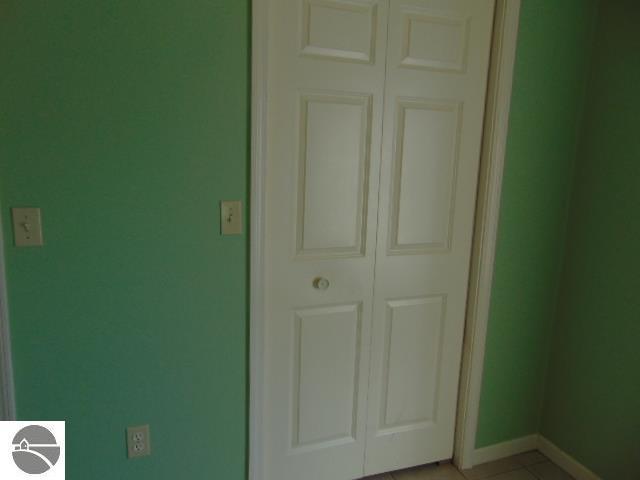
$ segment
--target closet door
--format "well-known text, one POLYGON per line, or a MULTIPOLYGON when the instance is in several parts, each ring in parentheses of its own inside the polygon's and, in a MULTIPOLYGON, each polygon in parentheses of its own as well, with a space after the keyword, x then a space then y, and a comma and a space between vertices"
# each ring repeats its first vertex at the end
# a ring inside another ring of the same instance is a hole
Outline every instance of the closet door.
POLYGON ((269 17, 268 130, 266 197, 265 371, 264 432, 265 480, 342 480, 358 478, 363 475, 367 387, 369 368, 379 172, 388 2, 369 0, 271 0, 269 17))
POLYGON ((493 0, 391 0, 390 9, 378 233, 375 273, 371 378, 368 399, 368 417, 365 474, 371 474, 451 458, 452 453, 472 235, 493 13, 493 0))

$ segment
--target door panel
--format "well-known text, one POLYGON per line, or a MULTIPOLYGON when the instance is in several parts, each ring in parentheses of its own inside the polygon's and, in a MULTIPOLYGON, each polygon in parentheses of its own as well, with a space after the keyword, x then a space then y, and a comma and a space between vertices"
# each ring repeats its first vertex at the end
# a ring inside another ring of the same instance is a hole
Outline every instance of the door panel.
POLYGON ((390 251, 397 253, 423 253, 437 249, 449 249, 453 199, 458 149, 461 106, 456 102, 439 102, 401 98, 395 108, 398 113, 395 143, 396 147, 393 159, 391 241, 390 251))
POLYGON ((297 227, 298 237, 298 255, 317 254, 329 255, 352 254, 363 255, 365 220, 368 190, 370 122, 370 96, 335 95, 303 95, 301 99, 301 150, 299 170, 300 174, 298 189, 300 196, 298 201, 300 215, 297 227))
POLYGON ((450 458, 452 454, 476 191, 493 14, 493 0, 403 0, 390 2, 388 50, 385 89, 385 120, 383 133, 375 275, 365 474, 369 475, 450 458))
POLYGON ((442 342, 441 334, 445 308, 445 297, 441 296, 393 300, 387 301, 385 341, 382 390, 383 399, 380 411, 380 422, 382 429, 389 433, 419 428, 435 420, 437 411, 438 376, 441 356, 442 342))
POLYGON ((360 353, 361 308, 359 304, 301 310, 296 311, 294 375, 294 447, 309 446, 320 447, 325 443, 337 444, 355 441, 357 420, 358 377, 359 373, 360 353))
POLYGON ((451 457, 474 206, 494 0, 271 0, 269 8, 265 253, 265 395, 263 407, 265 480, 347 480, 451 457))
POLYGON ((415 67, 444 72, 464 72, 466 63, 469 20, 459 8, 460 4, 447 6, 447 10, 427 10, 431 8, 440 8, 435 1, 424 4, 407 4, 402 7, 399 20, 402 24, 398 26, 402 34, 402 51, 400 65, 404 67, 415 67))
POLYGON ((376 17, 377 7, 377 2, 367 1, 313 0, 304 0, 302 27, 302 52, 307 55, 314 55, 331 59, 344 60, 356 62, 370 63, 374 61, 377 21, 376 17))
POLYGON ((265 355, 264 450, 266 480, 345 480, 363 477, 372 311, 373 286, 386 41, 387 1, 275 0, 270 3, 268 123, 265 242, 265 355), (328 289, 313 288, 316 277, 328 280, 328 289))

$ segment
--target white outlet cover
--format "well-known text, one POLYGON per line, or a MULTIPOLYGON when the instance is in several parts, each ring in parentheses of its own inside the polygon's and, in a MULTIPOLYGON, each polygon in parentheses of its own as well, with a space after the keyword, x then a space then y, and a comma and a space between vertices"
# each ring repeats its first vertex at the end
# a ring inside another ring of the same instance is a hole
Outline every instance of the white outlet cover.
POLYGON ((128 458, 135 458, 150 455, 151 451, 150 446, 150 436, 149 425, 143 425, 139 426, 127 427, 127 446, 128 458))

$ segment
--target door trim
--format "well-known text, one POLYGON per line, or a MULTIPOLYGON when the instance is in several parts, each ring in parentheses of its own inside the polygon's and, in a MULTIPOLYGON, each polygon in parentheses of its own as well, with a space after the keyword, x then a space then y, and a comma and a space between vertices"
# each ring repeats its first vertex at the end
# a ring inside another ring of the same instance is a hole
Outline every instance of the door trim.
POLYGON ((8 308, 8 298, 6 285, 4 243, 4 239, 2 226, 0 223, 0 421, 15 420, 16 416, 15 400, 11 348, 11 343, 8 308))
MULTIPOLYGON (((500 200, 508 126, 510 104, 521 0, 496 0, 496 5, 484 131, 469 285, 467 310, 454 449, 454 462, 459 468, 473 467, 484 358, 500 207, 500 200)), ((269 0, 252 0, 252 59, 250 245, 249 406, 249 453, 248 476, 249 480, 262 480, 263 462, 263 417, 264 379, 263 375, 264 355, 264 219, 267 131, 266 111, 268 86, 268 40, 269 0)))
POLYGON ((252 0, 251 61, 251 165, 250 216, 250 267, 249 348, 249 405, 248 480, 261 480, 263 468, 263 412, 264 380, 263 376, 264 354, 264 253, 264 219, 267 140, 267 83, 268 71, 267 67, 269 6, 270 0, 252 0))
POLYGON ((520 0, 497 0, 496 6, 488 83, 483 140, 476 205, 476 211, 466 316, 454 451, 454 464, 460 468, 469 468, 473 466, 483 372, 486 336, 490 310, 490 305, 500 211, 501 193, 508 129, 513 76, 519 24, 520 0))

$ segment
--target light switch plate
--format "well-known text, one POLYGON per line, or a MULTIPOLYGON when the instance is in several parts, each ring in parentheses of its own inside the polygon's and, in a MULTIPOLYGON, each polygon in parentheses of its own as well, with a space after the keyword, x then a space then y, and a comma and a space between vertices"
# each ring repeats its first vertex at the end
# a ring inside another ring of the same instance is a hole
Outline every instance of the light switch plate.
POLYGON ((224 235, 237 235, 242 234, 242 201, 222 201, 220 206, 221 212, 221 233, 224 235))
POLYGON ((21 247, 32 246, 43 246, 43 239, 41 221, 41 213, 39 208, 12 208, 12 214, 15 246, 21 247))
POLYGON ((150 455, 150 438, 149 425, 143 425, 139 426, 127 427, 127 446, 128 458, 135 458, 150 455))

